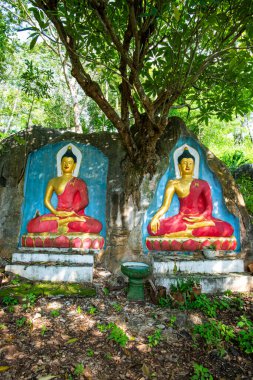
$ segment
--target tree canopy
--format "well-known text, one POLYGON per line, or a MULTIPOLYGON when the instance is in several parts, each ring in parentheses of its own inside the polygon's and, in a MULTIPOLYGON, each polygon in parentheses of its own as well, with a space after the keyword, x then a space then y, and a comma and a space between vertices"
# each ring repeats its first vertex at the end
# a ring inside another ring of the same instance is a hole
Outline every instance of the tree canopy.
POLYGON ((209 115, 216 115, 222 120, 229 120, 235 112, 242 115, 252 110, 253 86, 252 76, 253 72, 253 27, 252 23, 253 9, 253 0, 243 0, 239 2, 224 0, 94 0, 32 0, 28 1, 20 0, 14 3, 23 15, 31 17, 33 22, 29 27, 31 34, 31 48, 35 45, 41 35, 49 40, 52 45, 64 47, 71 66, 71 73, 86 94, 95 102, 118 131, 130 160, 139 170, 141 174, 154 171, 156 157, 156 143, 167 125, 171 110, 175 108, 199 109, 199 119, 207 122, 209 115))

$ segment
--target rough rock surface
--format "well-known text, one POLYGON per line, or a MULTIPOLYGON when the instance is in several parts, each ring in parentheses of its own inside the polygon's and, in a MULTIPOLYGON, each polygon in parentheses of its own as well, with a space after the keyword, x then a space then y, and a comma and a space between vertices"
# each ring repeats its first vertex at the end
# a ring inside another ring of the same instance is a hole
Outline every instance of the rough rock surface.
POLYGON ((240 178, 242 176, 249 176, 253 181, 253 164, 246 164, 239 166, 234 172, 233 174, 235 178, 240 178))

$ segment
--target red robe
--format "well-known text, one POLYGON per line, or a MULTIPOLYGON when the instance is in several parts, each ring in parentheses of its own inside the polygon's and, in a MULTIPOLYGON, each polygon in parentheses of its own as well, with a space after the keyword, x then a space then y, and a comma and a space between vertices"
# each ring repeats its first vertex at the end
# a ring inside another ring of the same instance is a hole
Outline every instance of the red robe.
MULTIPOLYGON (((88 193, 86 183, 81 179, 74 177, 66 184, 63 194, 57 195, 58 199, 57 211, 75 211, 76 214, 81 217, 85 215, 85 208, 88 204, 88 193)), ((45 218, 56 218, 59 220, 65 218, 56 217, 54 214, 50 213, 37 217, 36 217, 29 221, 27 227, 28 233, 41 233, 45 232, 58 233, 58 220, 42 220, 45 218)), ((87 216, 85 216, 84 221, 72 221, 67 224, 68 228, 68 233, 74 232, 93 233, 99 233, 102 229, 102 224, 97 220, 87 216)))
POLYGON ((148 231, 150 235, 159 236, 187 230, 187 226, 196 222, 185 221, 183 217, 191 217, 204 216, 204 220, 213 222, 215 226, 210 226, 200 227, 192 229, 192 235, 196 237, 229 237, 233 235, 233 227, 228 223, 212 216, 212 204, 211 191, 208 183, 203 180, 193 180, 190 187, 190 191, 189 195, 183 198, 179 198, 180 205, 180 209, 178 214, 174 216, 163 219, 160 219, 160 226, 156 233, 152 233, 150 223, 148 226, 148 231))

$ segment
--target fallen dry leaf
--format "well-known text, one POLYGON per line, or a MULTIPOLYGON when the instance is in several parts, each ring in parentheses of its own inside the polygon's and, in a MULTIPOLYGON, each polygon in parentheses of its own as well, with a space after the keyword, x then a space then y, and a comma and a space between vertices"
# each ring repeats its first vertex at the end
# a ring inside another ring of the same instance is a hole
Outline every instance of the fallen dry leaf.
POLYGON ((142 366, 142 371, 144 376, 149 378, 150 376, 150 370, 146 364, 144 362, 142 366))
POLYGON ((8 366, 0 366, 0 372, 4 372, 8 370, 10 367, 8 366))
POLYGON ((70 344, 74 343, 79 340, 78 339, 78 338, 72 338, 70 339, 65 343, 70 344))

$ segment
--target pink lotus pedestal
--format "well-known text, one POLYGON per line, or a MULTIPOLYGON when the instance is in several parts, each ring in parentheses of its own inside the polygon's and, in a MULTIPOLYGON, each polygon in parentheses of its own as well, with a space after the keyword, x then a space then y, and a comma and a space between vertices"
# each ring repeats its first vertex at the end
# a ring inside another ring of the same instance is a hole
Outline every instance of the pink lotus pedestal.
POLYGON ((79 233, 65 234, 65 235, 49 233, 45 234, 41 233, 29 233, 22 236, 22 246, 32 248, 65 248, 85 250, 99 250, 103 248, 104 244, 104 238, 98 234, 86 233, 79 233))
POLYGON ((212 245, 216 246, 216 250, 230 251, 236 249, 236 239, 234 236, 230 237, 215 237, 209 238, 205 237, 187 238, 177 238, 162 236, 148 236, 146 239, 146 245, 149 251, 200 251, 212 245))

